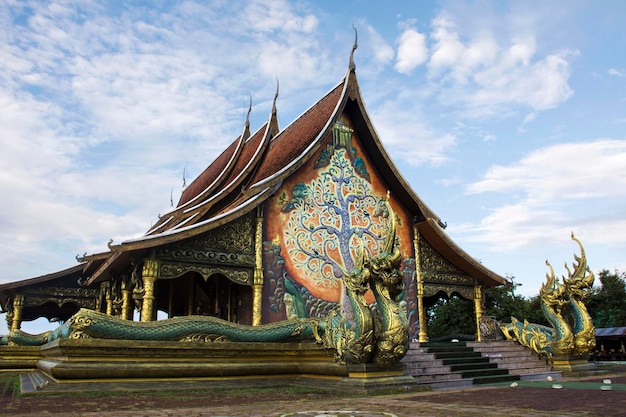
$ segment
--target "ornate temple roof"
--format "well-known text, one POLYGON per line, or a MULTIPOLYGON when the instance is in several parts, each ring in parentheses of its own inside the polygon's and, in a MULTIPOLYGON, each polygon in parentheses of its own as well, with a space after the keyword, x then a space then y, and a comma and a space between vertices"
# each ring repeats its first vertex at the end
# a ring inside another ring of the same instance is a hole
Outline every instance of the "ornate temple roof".
POLYGON ((444 232, 442 223, 438 217, 413 190, 397 169, 384 148, 371 122, 362 98, 351 55, 350 65, 344 78, 334 87, 284 129, 279 128, 276 107, 276 98, 270 115, 261 128, 251 135, 248 120, 241 134, 184 190, 176 207, 162 216, 143 236, 116 244, 109 244, 110 252, 83 257, 87 262, 84 273, 88 276, 87 285, 107 279, 109 270, 122 270, 130 261, 131 257, 159 246, 189 238, 216 228, 250 212, 266 201, 288 176, 308 161, 324 144, 334 125, 343 113, 347 114, 376 168, 394 196, 414 217, 418 229, 431 245, 458 267, 471 275, 485 286, 503 285, 507 280, 483 266, 457 246, 444 232))

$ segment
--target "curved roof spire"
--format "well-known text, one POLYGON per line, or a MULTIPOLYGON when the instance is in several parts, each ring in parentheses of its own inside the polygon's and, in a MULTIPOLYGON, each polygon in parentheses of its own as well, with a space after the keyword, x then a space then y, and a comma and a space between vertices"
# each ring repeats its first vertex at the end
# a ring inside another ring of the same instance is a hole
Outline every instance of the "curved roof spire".
POLYGON ((245 125, 245 130, 249 130, 250 126, 250 116, 252 107, 252 97, 250 93, 249 102, 249 106, 248 111, 246 116, 245 125))
POLYGON ((276 105, 277 99, 279 95, 279 81, 277 77, 276 82, 276 90, 273 102, 272 111, 272 115, 276 115, 277 111, 276 109, 276 105))
POLYGON ((355 70, 354 55, 354 53, 358 46, 358 36, 356 27, 353 24, 352 28, 353 27, 355 34, 355 38, 353 46, 350 55, 349 66, 349 70, 352 72, 356 71, 355 70))

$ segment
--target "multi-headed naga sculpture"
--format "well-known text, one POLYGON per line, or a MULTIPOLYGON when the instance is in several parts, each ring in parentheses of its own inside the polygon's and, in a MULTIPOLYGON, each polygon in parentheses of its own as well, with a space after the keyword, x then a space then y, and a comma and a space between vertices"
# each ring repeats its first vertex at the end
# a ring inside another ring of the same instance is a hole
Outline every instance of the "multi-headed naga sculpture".
POLYGON ((540 289, 541 307, 545 317, 551 323, 551 327, 519 321, 515 317, 511 317, 512 322, 501 325, 501 329, 506 337, 511 340, 515 340, 539 354, 549 357, 556 356, 581 356, 591 352, 595 346, 595 329, 584 303, 594 282, 594 275, 588 268, 584 249, 580 241, 572 234, 571 238, 578 243, 581 253, 580 257, 574 255, 575 261, 572 272, 565 263, 568 274, 568 278, 562 277, 562 284, 557 278, 551 265, 546 261, 551 273, 546 275, 546 281, 540 289))

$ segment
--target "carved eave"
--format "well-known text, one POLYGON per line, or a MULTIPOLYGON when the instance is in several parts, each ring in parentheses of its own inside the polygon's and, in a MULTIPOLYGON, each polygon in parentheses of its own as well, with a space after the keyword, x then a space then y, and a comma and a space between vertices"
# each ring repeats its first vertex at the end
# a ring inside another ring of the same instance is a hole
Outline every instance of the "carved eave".
POLYGON ((187 208, 180 212, 178 221, 163 230, 164 231, 177 229, 200 222, 205 216, 215 205, 219 205, 222 200, 231 200, 237 196, 241 191, 241 187, 250 176, 261 158, 269 140, 269 124, 265 124, 265 130, 252 137, 248 142, 245 150, 228 177, 224 179, 224 185, 210 196, 196 205, 187 208))
POLYGON ((438 224, 438 220, 430 218, 416 224, 419 231, 423 238, 427 240, 430 245, 445 258, 458 268, 474 278, 484 287, 491 287, 501 285, 506 285, 508 282, 505 278, 495 273, 484 266, 456 245, 438 224))
POLYGON ((112 270, 123 270, 124 266, 129 264, 131 255, 138 258, 142 251, 163 245, 194 237, 222 226, 247 214, 265 201, 270 195, 272 190, 266 189, 251 197, 242 198, 229 206, 223 211, 209 219, 178 229, 169 230, 159 234, 146 236, 140 238, 127 240, 117 245, 111 245, 111 252, 107 261, 88 279, 87 284, 92 284, 108 279, 108 273, 112 270))
POLYGON ((7 290, 14 290, 35 285, 39 285, 52 282, 83 271, 83 269, 86 263, 81 263, 77 265, 60 271, 59 271, 37 277, 27 279, 4 284, 0 284, 0 293, 7 290))
MULTIPOLYGON (((218 167, 219 173, 205 188, 193 197, 191 195, 195 191, 196 183, 202 181, 204 177, 209 175, 209 169, 215 169, 215 166, 210 166, 195 180, 190 185, 181 196, 178 206, 173 210, 162 216, 159 220, 146 234, 153 234, 158 233, 176 226, 190 218, 189 211, 201 204, 211 197, 221 184, 231 175, 250 136, 249 127, 247 123, 244 132, 235 142, 230 148, 234 145, 235 148, 224 167, 218 167)), ((214 163, 216 163, 225 154, 230 153, 228 148, 214 163)))
POLYGON ((107 260, 111 253, 109 252, 96 253, 98 254, 86 255, 81 258, 85 263, 83 270, 83 276, 88 277, 96 270, 107 260))
MULTIPOLYGON (((202 191, 198 193, 195 191, 198 195, 193 195, 194 191, 192 185, 202 178, 203 173, 195 180, 190 185, 182 194, 177 208, 184 208, 201 200, 212 193, 223 181, 227 177, 230 175, 242 152, 246 143, 251 136, 249 117, 252 109, 252 99, 250 96, 250 102, 242 134, 240 136, 236 141, 236 148, 225 167, 218 167, 217 177, 202 191)), ((212 166, 208 166, 206 171, 212 166)))
POLYGON ((276 113, 272 111, 269 121, 251 137, 246 141, 246 145, 257 143, 256 147, 247 151, 240 152, 239 158, 226 176, 222 176, 222 183, 227 182, 224 187, 195 206, 178 209, 170 215, 167 222, 161 222, 163 227, 157 230, 153 228, 152 232, 142 237, 125 241, 118 245, 110 245, 111 253, 109 259, 100 266, 87 281, 91 284, 108 279, 109 271, 123 268, 130 261, 127 252, 136 252, 193 237, 214 229, 236 219, 254 209, 266 199, 270 194, 268 189, 259 189, 255 195, 251 195, 241 198, 241 187, 255 170, 265 151, 272 135, 272 126, 277 126, 276 113), (224 208, 205 219, 201 218, 215 205, 230 196, 234 203, 225 204, 224 208))
MULTIPOLYGON (((183 194, 181 201, 186 201, 174 210, 160 218, 158 223, 148 231, 147 235, 159 234, 169 230, 178 229, 197 223, 211 210, 213 206, 219 204, 223 199, 232 200, 240 193, 240 189, 256 170, 271 139, 279 128, 276 109, 277 90, 270 115, 268 121, 254 135, 250 135, 249 123, 250 107, 246 119, 245 127, 236 150, 233 154, 228 163, 217 177, 204 191, 192 198, 183 194)), ((206 174, 215 168, 216 160, 191 184, 190 188, 206 174)))
MULTIPOLYGON (((67 269, 36 277, 8 283, 4 284, 0 284, 0 303, 2 310, 0 313, 5 313, 10 307, 6 305, 7 299, 16 294, 23 294, 33 288, 44 287, 67 287, 78 288, 81 286, 78 281, 83 275, 83 269, 87 263, 83 262, 67 269)), ((28 321, 38 317, 32 317, 27 313, 23 313, 23 320, 28 321)))

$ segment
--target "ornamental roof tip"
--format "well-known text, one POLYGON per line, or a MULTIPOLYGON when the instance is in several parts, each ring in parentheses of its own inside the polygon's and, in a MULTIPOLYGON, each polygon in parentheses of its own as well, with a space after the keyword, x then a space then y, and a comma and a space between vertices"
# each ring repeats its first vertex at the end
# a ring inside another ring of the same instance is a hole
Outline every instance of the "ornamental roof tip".
POLYGON ((279 81, 277 77, 276 80, 276 90, 273 101, 272 110, 272 115, 276 115, 277 113, 276 105, 279 94, 279 81))
POLYGON ((349 60, 349 70, 350 72, 354 72, 356 68, 354 61, 354 53, 358 47, 358 35, 356 27, 353 25, 352 27, 354 31, 355 35, 354 43, 352 47, 349 60))
POLYGON ((249 100, 249 105, 246 117, 245 123, 244 130, 249 130, 250 126, 250 116, 252 108, 252 96, 250 93, 249 100))

